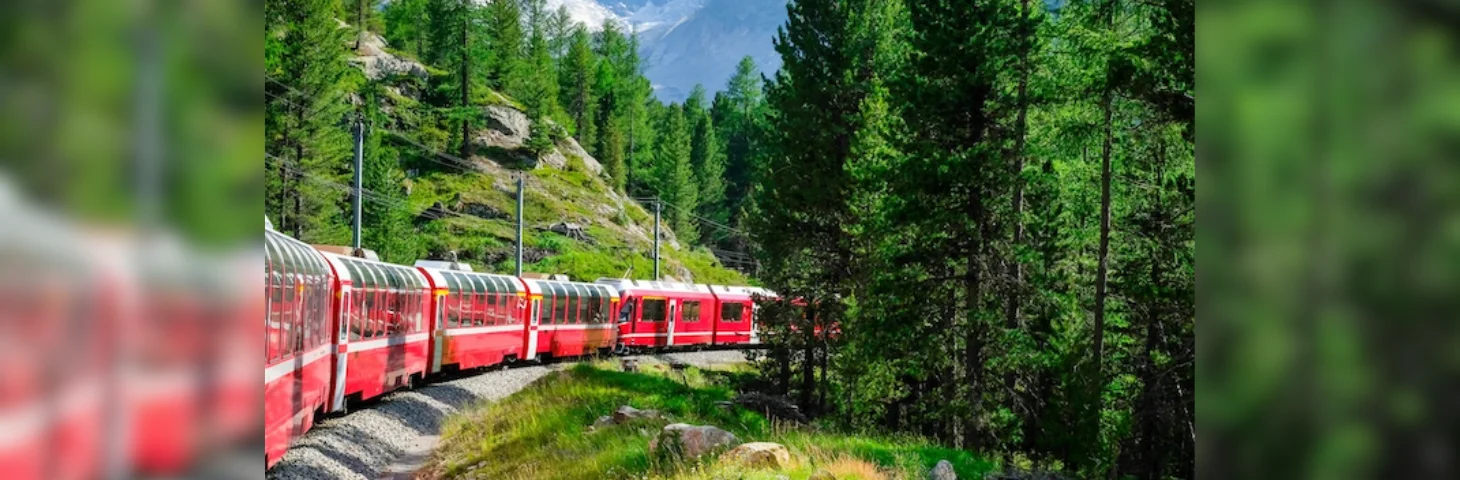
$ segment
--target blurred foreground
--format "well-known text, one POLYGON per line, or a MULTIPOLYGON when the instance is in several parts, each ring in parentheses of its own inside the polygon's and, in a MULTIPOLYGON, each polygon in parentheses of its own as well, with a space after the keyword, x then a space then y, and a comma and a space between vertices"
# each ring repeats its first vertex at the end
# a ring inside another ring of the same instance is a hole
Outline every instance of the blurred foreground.
POLYGON ((1351 2, 1313 4, 1294 2, 1207 2, 1198 10, 1199 168, 1203 183, 1199 194, 1201 259, 1198 389, 1199 475, 1209 478, 1454 478, 1460 475, 1460 424, 1457 415, 1460 332, 1456 319, 1460 266, 1460 51, 1455 21, 1460 15, 1452 2, 1351 2))
POLYGON ((0 479, 164 477, 257 478, 263 475, 262 450, 259 317, 262 308, 260 227, 262 186, 261 43, 262 3, 218 1, 188 3, 20 0, 0 4, 0 360, 0 479))

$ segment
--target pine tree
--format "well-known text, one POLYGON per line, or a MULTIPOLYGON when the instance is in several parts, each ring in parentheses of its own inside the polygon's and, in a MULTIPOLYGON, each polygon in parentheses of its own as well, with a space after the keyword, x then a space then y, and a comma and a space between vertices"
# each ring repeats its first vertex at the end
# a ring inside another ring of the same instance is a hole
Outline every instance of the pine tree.
POLYGON ((380 258, 389 262, 408 264, 419 258, 420 253, 411 235, 415 233, 411 221, 412 217, 401 191, 405 177, 400 168, 400 152, 384 142, 381 126, 389 120, 380 109, 380 97, 383 91, 383 85, 372 83, 365 87, 365 117, 369 120, 363 145, 364 149, 362 187, 371 194, 362 206, 362 245, 376 251, 380 258))
POLYGON ((671 207, 668 213, 670 224, 680 242, 687 244, 695 243, 698 238, 698 231, 694 222, 693 215, 697 208, 698 194, 691 162, 692 145, 684 109, 679 105, 671 104, 662 115, 652 176, 648 186, 658 193, 659 198, 671 207))
MULTIPOLYGON (((729 223, 729 214, 725 204, 725 188, 724 184, 725 168, 723 145, 716 136, 715 129, 710 113, 706 108, 706 92, 702 85, 695 85, 684 106, 686 118, 692 135, 691 148, 691 165, 694 172, 698 194, 698 209, 697 214, 712 222, 724 225, 729 223)), ((704 225, 708 229, 712 229, 713 243, 717 243, 725 238, 728 232, 710 225, 704 225)))
POLYGON ((561 62, 560 79, 560 87, 561 103, 572 120, 577 142, 594 155, 601 155, 595 136, 597 101, 594 95, 597 66, 592 48, 590 36, 585 28, 580 26, 573 30, 567 53, 561 62))
POLYGON ((717 94, 713 112, 713 120, 718 130, 718 136, 726 143, 726 185, 727 209, 737 224, 751 191, 753 173, 757 167, 752 163, 756 148, 753 142, 757 125, 764 109, 763 86, 758 67, 749 55, 740 60, 722 95, 717 94))
POLYGON ((547 128, 547 123, 542 120, 556 116, 560 110, 558 102, 558 78, 547 31, 549 19, 544 0, 524 0, 528 37, 522 90, 514 94, 515 98, 522 102, 527 108, 529 115, 535 118, 535 128, 547 128))
POLYGON ((788 24, 779 31, 774 45, 784 64, 766 91, 766 101, 772 112, 762 130, 766 164, 759 169, 757 196, 760 216, 753 221, 751 233, 759 238, 763 280, 780 295, 806 299, 806 315, 787 320, 801 333, 786 348, 799 349, 800 377, 799 402, 806 408, 815 408, 826 393, 813 376, 819 364, 825 372, 826 339, 814 337, 819 325, 842 322, 851 292, 854 246, 844 227, 855 222, 850 205, 851 179, 848 174, 861 106, 869 92, 874 72, 892 72, 899 67, 896 32, 902 5, 898 2, 859 0, 792 1, 788 6, 788 24), (798 232, 788 236, 776 232, 798 232))
POLYGON ((437 105, 443 107, 444 117, 455 124, 453 142, 457 147, 457 154, 462 158, 468 158, 470 154, 472 120, 476 112, 471 108, 473 95, 474 73, 480 63, 481 40, 473 33, 473 20, 477 14, 475 7, 467 0, 431 0, 428 6, 428 15, 431 20, 429 49, 424 60, 446 72, 432 79, 436 84, 434 99, 437 105))
POLYGON ((420 58, 426 57, 428 34, 430 22, 428 12, 428 5, 432 0, 395 0, 387 3, 383 12, 384 36, 393 48, 420 58))
POLYGON ((596 116, 594 120, 597 138, 595 154, 604 165, 611 184, 616 190, 626 192, 629 166, 627 156, 623 124, 620 120, 620 78, 619 70, 611 59, 620 57, 627 44, 618 24, 612 21, 606 21, 595 41, 594 50, 596 62, 591 96, 597 99, 596 116))
POLYGON ((282 178, 279 187, 267 202, 266 209, 275 216, 277 228, 305 241, 320 243, 343 243, 349 236, 342 220, 347 196, 329 184, 344 182, 348 177, 347 168, 352 151, 349 134, 344 125, 349 108, 346 99, 346 73, 349 67, 345 57, 348 30, 337 28, 335 2, 330 0, 280 0, 272 11, 280 12, 276 61, 268 75, 274 80, 266 83, 267 105, 266 137, 270 139, 266 151, 272 160, 271 168, 282 178))
POLYGON ((490 43, 490 54, 483 69, 488 86, 516 99, 523 92, 528 81, 526 63, 527 53, 525 36, 522 24, 522 14, 518 2, 513 0, 490 1, 484 11, 484 21, 486 33, 490 43))

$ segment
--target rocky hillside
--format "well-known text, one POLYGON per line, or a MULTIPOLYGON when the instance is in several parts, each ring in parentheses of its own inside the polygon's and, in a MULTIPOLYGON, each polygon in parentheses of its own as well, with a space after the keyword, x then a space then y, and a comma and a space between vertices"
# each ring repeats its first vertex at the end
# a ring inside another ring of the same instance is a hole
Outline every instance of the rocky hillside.
MULTIPOLYGON (((525 271, 565 274, 576 280, 590 281, 599 277, 652 278, 653 213, 608 186, 602 166, 572 138, 565 136, 540 156, 526 149, 527 140, 535 128, 560 128, 552 124, 536 125, 513 100, 490 91, 481 107, 485 126, 472 133, 474 153, 463 166, 446 157, 434 157, 443 167, 408 171, 404 186, 417 227, 426 235, 431 257, 456 258, 480 271, 512 272, 515 239, 516 177, 525 178, 525 271)), ((386 82, 388 94, 381 109, 402 122, 421 115, 420 87, 433 72, 424 65, 393 53, 382 37, 369 35, 352 61, 369 79, 386 82)), ((678 243, 672 230, 661 225, 661 272, 666 279, 713 283, 745 283, 745 277, 721 266, 707 250, 692 250, 678 243)))

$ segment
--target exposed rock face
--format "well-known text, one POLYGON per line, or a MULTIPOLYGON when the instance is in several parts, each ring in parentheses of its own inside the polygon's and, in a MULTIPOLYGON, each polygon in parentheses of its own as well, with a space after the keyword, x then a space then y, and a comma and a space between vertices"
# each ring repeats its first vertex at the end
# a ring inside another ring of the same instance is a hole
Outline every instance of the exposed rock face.
POLYGON ((580 158, 588 172, 594 175, 601 175, 603 171, 603 166, 579 144, 576 141, 567 140, 557 143, 558 150, 563 154, 576 156, 580 158))
POLYGON ((738 439, 731 433, 713 426, 698 426, 680 423, 666 425, 655 439, 651 440, 649 451, 682 458, 695 458, 720 449, 732 447, 740 443, 738 439))
MULTIPOLYGON (((409 75, 424 79, 430 77, 425 65, 393 55, 386 50, 387 44, 383 38, 376 34, 367 32, 361 40, 359 49, 350 60, 361 68, 368 79, 377 80, 395 75, 409 75)), ((351 34, 349 43, 350 48, 354 46, 355 36, 351 34)))
POLYGON ((636 419, 655 419, 662 418, 662 414, 659 411, 650 409, 644 410, 640 410, 630 406, 625 405, 620 407, 613 413, 613 419, 614 423, 622 423, 636 419))
POLYGON ((780 469, 791 466, 791 456, 789 451, 784 445, 768 442, 753 442, 740 445, 728 451, 721 456, 721 460, 752 468, 780 469))
POLYGON ((957 476, 951 463, 946 460, 940 460, 929 472, 928 476, 929 480, 957 480, 957 476))
POLYGON ((818 470, 811 475, 807 480, 837 480, 835 476, 828 472, 824 470, 818 470))
POLYGON ((487 122, 487 129, 478 132, 475 142, 481 145, 512 150, 522 147, 531 132, 532 123, 525 113, 506 106, 492 105, 484 108, 487 122))

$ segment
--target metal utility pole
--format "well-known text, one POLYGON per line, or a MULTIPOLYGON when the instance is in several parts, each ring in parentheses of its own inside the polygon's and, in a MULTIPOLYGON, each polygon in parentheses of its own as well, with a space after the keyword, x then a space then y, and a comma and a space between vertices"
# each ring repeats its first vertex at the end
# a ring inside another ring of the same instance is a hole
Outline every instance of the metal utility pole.
POLYGON ((363 169, 363 133, 364 126, 363 121, 357 121, 354 130, 354 171, 353 210, 354 214, 352 244, 353 248, 352 255, 361 257, 362 249, 362 213, 363 169))
POLYGON ((517 181, 517 220, 516 253, 516 276, 521 278, 523 267, 523 249, 524 215, 524 194, 525 190, 524 183, 524 178, 519 174, 517 181))
POLYGON ((660 227, 661 205, 660 199, 656 195, 655 200, 655 215, 654 238, 653 248, 654 274, 653 280, 658 281, 660 278, 660 257, 659 253, 660 247, 660 227))

